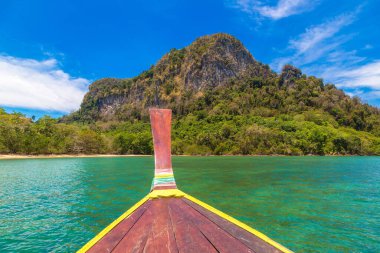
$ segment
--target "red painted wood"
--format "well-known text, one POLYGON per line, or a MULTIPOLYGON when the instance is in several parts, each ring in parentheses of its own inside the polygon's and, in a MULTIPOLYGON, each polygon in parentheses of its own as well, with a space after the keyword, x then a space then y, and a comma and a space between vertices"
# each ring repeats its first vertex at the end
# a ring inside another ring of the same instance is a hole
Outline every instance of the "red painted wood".
POLYGON ((152 130, 154 147, 155 155, 155 166, 156 172, 167 169, 171 170, 172 166, 171 157, 171 114, 172 116, 171 110, 167 109, 159 109, 153 108, 149 109, 151 125, 152 130))
POLYGON ((124 252, 132 253, 143 252, 149 235, 151 231, 151 225, 153 222, 155 213, 154 215, 151 208, 148 208, 142 216, 134 225, 130 230, 117 245, 112 252, 117 253, 126 253, 124 252))
POLYGON ((252 234, 185 198, 162 198, 148 201, 134 212, 129 218, 125 219, 121 222, 88 251, 91 252, 189 252, 281 252, 252 234))
POLYGON ((183 210, 175 203, 182 200, 175 198, 171 198, 169 204, 169 212, 172 223, 176 241, 180 252, 187 253, 214 252, 218 252, 214 247, 207 239, 198 228, 183 215, 183 210))
POLYGON ((221 228, 240 241, 256 252, 280 253, 281 251, 264 241, 258 237, 219 216, 213 213, 193 202, 187 199, 183 198, 183 201, 203 215, 208 219, 216 224, 221 228))
POLYGON ((249 248, 244 244, 226 232, 221 228, 214 223, 209 220, 204 216, 188 205, 181 199, 175 203, 182 212, 183 217, 192 222, 195 227, 197 227, 214 246, 219 252, 255 252, 249 248))
POLYGON ((151 224, 152 229, 144 250, 147 252, 166 253, 175 253, 179 252, 175 238, 173 230, 172 224, 169 213, 168 203, 172 199, 162 199, 152 200, 152 204, 151 209, 155 216, 152 225, 151 224))
POLYGON ((145 212, 151 205, 151 201, 149 200, 141 206, 127 218, 122 221, 108 233, 92 247, 87 251, 91 253, 100 252, 111 252, 114 248, 120 241, 130 230, 133 226, 142 216, 145 212))

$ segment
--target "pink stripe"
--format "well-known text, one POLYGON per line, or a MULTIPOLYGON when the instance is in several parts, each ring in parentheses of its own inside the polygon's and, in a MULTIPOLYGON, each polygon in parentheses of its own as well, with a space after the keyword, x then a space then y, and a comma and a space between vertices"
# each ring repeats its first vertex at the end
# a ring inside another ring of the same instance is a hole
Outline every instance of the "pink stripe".
POLYGON ((163 174, 172 174, 173 172, 174 171, 170 168, 168 169, 156 169, 155 172, 156 175, 163 174))
POLYGON ((160 184, 154 184, 154 186, 174 186, 177 184, 173 183, 167 183, 163 184, 159 183, 160 184))

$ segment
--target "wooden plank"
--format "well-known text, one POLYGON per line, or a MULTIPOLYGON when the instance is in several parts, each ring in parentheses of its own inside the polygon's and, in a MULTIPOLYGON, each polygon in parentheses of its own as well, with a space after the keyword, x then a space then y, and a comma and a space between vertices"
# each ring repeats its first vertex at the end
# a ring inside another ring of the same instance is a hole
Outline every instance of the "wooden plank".
POLYGON ((183 201, 203 215, 211 221, 218 225, 218 226, 243 243, 256 252, 280 253, 281 251, 256 236, 241 228, 230 222, 215 214, 193 202, 187 199, 183 198, 183 201))
POLYGON ((92 253, 99 252, 111 252, 114 248, 133 226, 141 217, 150 206, 152 201, 147 201, 140 207, 128 217, 122 221, 107 234, 86 252, 92 253))
POLYGON ((151 209, 155 216, 153 221, 152 228, 150 235, 145 246, 145 252, 166 253, 175 253, 179 252, 176 242, 175 238, 168 208, 168 202, 171 199, 165 198, 161 198, 163 199, 152 200, 152 204, 151 209))
POLYGON ((218 252, 215 248, 207 239, 196 226, 186 218, 183 214, 183 210, 175 203, 182 200, 175 198, 171 198, 168 203, 169 209, 169 213, 172 224, 175 237, 179 252, 184 253, 214 252, 218 252))
POLYGON ((153 139, 155 158, 155 169, 156 173, 162 171, 168 173, 172 173, 171 150, 171 119, 172 113, 170 109, 166 109, 150 108, 149 110, 153 139), (170 169, 170 171, 165 171, 165 169, 170 169))
POLYGON ((171 119, 172 113, 170 109, 160 109, 153 108, 149 109, 151 125, 155 155, 155 170, 157 175, 157 172, 161 172, 172 173, 171 150, 171 119), (167 171, 168 168, 171 171, 167 171))
POLYGON ((149 207, 141 217, 129 231, 116 246, 112 251, 116 253, 126 252, 131 253, 144 252, 144 248, 146 244, 149 235, 151 231, 151 225, 153 221, 154 217, 154 213, 152 211, 149 207))
POLYGON ((180 198, 177 202, 173 202, 181 211, 183 217, 188 220, 192 222, 193 226, 197 227, 219 252, 255 252, 238 240, 201 214, 196 210, 190 206, 180 198))

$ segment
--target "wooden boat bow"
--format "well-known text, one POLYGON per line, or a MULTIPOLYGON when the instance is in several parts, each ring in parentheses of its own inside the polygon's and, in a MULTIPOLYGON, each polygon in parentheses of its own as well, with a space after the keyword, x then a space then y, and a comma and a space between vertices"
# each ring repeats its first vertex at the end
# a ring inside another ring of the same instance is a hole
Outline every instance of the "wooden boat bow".
POLYGON ((155 162, 155 175, 152 184, 152 190, 167 189, 177 189, 174 177, 172 168, 171 151, 171 118, 172 114, 171 110, 167 109, 149 109, 153 139, 155 162))
POLYGON ((256 230, 226 214, 189 195, 177 189, 172 169, 170 132, 171 126, 171 110, 163 109, 149 109, 150 115, 155 155, 155 174, 152 184, 151 192, 122 215, 81 248, 78 252, 198 252, 292 252, 288 249, 256 230))

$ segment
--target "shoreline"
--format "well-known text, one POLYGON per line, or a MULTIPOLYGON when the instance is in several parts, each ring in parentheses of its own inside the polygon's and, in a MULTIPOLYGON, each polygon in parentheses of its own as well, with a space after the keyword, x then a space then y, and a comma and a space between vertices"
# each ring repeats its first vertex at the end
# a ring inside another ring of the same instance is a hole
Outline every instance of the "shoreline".
POLYGON ((131 154, 125 155, 103 154, 76 154, 78 155, 72 154, 63 154, 57 155, 59 154, 45 155, 28 155, 8 154, 0 154, 0 160, 5 160, 26 159, 41 159, 68 158, 94 158, 98 157, 105 158, 126 157, 142 157, 153 156, 151 155, 135 155, 131 154))
MULTIPOLYGON (((4 154, 0 154, 0 160, 5 160, 28 159, 43 159, 66 158, 106 158, 129 157, 149 157, 149 156, 153 157, 153 155, 126 154, 125 155, 115 154, 62 154, 40 155, 34 155, 4 154)), ((345 157, 360 156, 364 156, 362 155, 305 155, 285 155, 273 154, 271 155, 171 155, 174 156, 182 156, 186 157, 190 156, 203 157, 211 157, 218 156, 223 157, 227 156, 248 157, 303 157, 308 156, 319 157, 345 157)), ((375 154, 371 156, 376 156, 375 154)), ((367 155, 370 156, 372 155, 367 155)))

